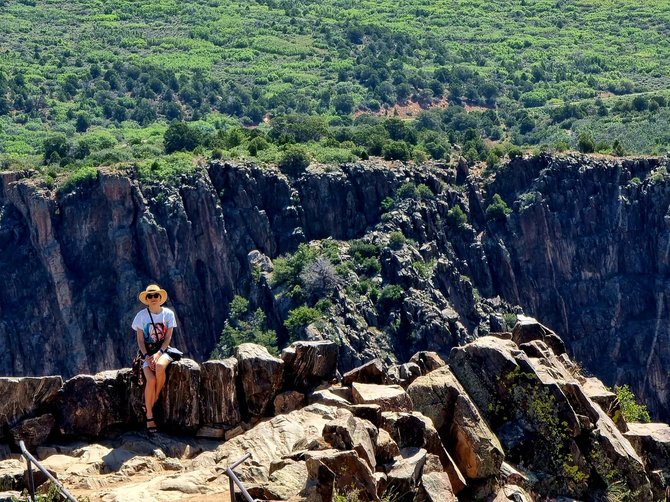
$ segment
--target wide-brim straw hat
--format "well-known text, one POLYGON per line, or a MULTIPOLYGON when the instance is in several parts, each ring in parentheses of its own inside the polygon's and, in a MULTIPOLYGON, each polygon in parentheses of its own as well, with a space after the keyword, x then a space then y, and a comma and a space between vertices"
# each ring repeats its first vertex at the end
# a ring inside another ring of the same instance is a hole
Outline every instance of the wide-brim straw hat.
POLYGON ((147 294, 158 293, 161 295, 160 301, 160 305, 162 305, 168 300, 168 295, 166 291, 159 286, 155 284, 150 284, 145 290, 139 293, 138 297, 141 302, 146 305, 150 305, 146 297, 147 294))

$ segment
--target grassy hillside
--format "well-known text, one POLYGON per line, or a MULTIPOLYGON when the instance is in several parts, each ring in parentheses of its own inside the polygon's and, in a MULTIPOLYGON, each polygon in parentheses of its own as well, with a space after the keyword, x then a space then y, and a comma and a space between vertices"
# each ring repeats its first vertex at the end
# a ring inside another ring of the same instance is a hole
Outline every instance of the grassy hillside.
POLYGON ((133 161, 159 172, 171 165, 188 164, 188 156, 164 157, 164 135, 171 120, 188 122, 195 140, 175 149, 196 149, 196 153, 277 161, 284 155, 285 145, 298 142, 321 161, 340 161, 368 155, 420 159, 449 155, 449 142, 462 144, 469 159, 495 161, 513 145, 563 149, 581 146, 586 149, 615 152, 660 153, 670 148, 668 93, 670 78, 670 1, 616 0, 591 1, 581 0, 401 0, 241 1, 219 0, 179 2, 168 0, 65 2, 61 0, 0 0, 0 157, 6 166, 45 166, 52 176, 86 166, 133 161), (308 114, 316 133, 295 132, 295 124, 305 123, 308 114), (399 105, 403 123, 385 121, 399 105), (272 130, 273 118, 286 117, 282 131, 272 130))

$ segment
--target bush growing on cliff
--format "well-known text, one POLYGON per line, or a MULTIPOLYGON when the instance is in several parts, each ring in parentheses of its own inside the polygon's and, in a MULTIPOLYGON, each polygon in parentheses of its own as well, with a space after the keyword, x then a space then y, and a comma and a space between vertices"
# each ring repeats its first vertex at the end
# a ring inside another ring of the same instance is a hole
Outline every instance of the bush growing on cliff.
POLYGON ((398 250, 402 248, 406 242, 406 238, 401 231, 394 231, 389 234, 389 246, 391 249, 398 250))
POLYGON ((596 151, 596 144, 592 134, 589 132, 583 132, 578 135, 577 145, 580 152, 585 153, 592 153, 596 151))
POLYGON ((287 148, 282 154, 278 164, 281 171, 290 176, 298 176, 304 173, 310 162, 310 158, 308 153, 303 147, 292 145, 287 148))
POLYGON ((341 279, 338 275, 335 268, 329 259, 325 256, 318 256, 315 260, 305 266, 303 270, 300 274, 300 279, 306 293, 311 297, 322 297, 330 294, 337 288, 341 281, 341 279))
POLYGON ((304 305, 290 311, 284 324, 289 333, 289 338, 290 342, 298 340, 307 326, 321 318, 323 314, 318 310, 304 305))
POLYGON ((649 423, 651 420, 646 406, 636 402, 636 398, 634 394, 626 384, 619 386, 615 386, 614 389, 621 406, 621 410, 625 421, 628 422, 649 423))
POLYGON ((404 292, 401 286, 397 285, 386 285, 382 290, 380 294, 378 302, 384 308, 390 308, 399 304, 404 296, 404 292))
POLYGON ((70 174, 60 187, 59 190, 62 193, 68 192, 73 190, 77 187, 81 185, 94 180, 97 179, 98 174, 98 170, 93 167, 82 167, 70 174))
POLYGON ((492 202, 486 209, 486 216, 488 220, 504 220, 512 211, 498 193, 493 195, 492 202))
POLYGON ((466 213, 462 210, 460 206, 456 205, 450 209, 447 213, 447 221, 448 225, 454 228, 464 228, 468 222, 466 213))
POLYGON ((211 359, 219 359, 232 356, 235 347, 243 343, 255 343, 266 347, 271 354, 277 356, 279 353, 275 331, 267 328, 265 314, 260 308, 250 313, 248 300, 236 294, 229 306, 229 317, 225 324, 219 341, 211 354, 211 359))
POLYGON ((172 122, 165 132, 164 137, 164 144, 165 152, 169 154, 178 151, 192 151, 201 144, 203 140, 202 135, 197 129, 183 122, 172 122))
POLYGON ((315 260, 319 253, 317 249, 309 246, 305 243, 301 243, 295 253, 276 258, 273 263, 274 267, 272 278, 273 285, 284 285, 291 286, 298 284, 300 275, 308 264, 315 260))

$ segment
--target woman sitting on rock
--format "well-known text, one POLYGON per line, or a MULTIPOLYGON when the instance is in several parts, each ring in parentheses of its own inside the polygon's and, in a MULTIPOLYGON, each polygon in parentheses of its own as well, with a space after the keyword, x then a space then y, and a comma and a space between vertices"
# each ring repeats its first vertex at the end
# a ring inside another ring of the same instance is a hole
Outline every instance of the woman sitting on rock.
POLYGON ((142 365, 146 383, 145 389, 146 425, 149 434, 155 434, 157 430, 153 415, 153 408, 165 383, 166 377, 166 368, 175 359, 169 355, 168 350, 176 322, 174 312, 168 308, 162 306, 167 300, 167 292, 155 284, 151 284, 139 294, 139 300, 148 307, 138 312, 133 320, 132 327, 136 332, 139 349, 144 361, 142 365))

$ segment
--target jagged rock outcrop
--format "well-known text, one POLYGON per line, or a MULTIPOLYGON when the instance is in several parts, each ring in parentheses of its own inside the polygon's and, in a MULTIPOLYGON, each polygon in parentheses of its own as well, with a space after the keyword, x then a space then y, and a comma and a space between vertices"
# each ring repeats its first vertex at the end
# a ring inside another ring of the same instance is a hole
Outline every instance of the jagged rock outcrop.
MULTIPOLYGON (((618 493, 642 502, 661 499, 670 474, 669 435, 666 424, 628 424, 625 436, 601 407, 589 398, 582 385, 588 383, 564 352, 552 350, 544 341, 558 338, 552 331, 531 319, 523 320, 527 335, 516 343, 509 337, 484 337, 451 351, 448 364, 425 370, 405 391, 399 386, 351 382, 351 388, 322 380, 307 406, 248 425, 240 422, 238 431, 226 440, 174 439, 164 433, 148 440, 134 433, 111 433, 125 419, 132 420, 135 410, 128 410, 126 418, 110 407, 128 370, 91 376, 82 375, 66 381, 55 398, 42 404, 71 411, 73 417, 51 417, 38 406, 32 412, 36 417, 19 417, 11 432, 38 439, 37 431, 51 420, 56 422, 50 439, 62 442, 44 446, 32 445, 48 467, 75 493, 104 494, 104 501, 127 500, 140 492, 174 495, 223 493, 228 483, 222 470, 249 452, 252 457, 235 469, 254 496, 277 500, 332 502, 334 494, 355 494, 359 500, 378 501, 391 494, 406 502, 415 500, 470 501, 563 498, 594 500, 618 493), (80 442, 68 447, 67 436, 96 434, 71 398, 73 392, 82 393, 83 402, 101 409, 91 418, 109 424, 108 438, 88 447, 80 442), (383 396, 355 406, 350 400, 360 400, 361 390, 383 396), (327 404, 325 391, 340 398, 327 404)), ((193 395, 198 403, 202 396, 230 388, 215 375, 216 387, 202 379, 203 368, 186 358, 170 367, 163 404, 166 420, 183 422, 182 432, 198 433, 204 429, 194 420, 211 420, 218 412, 188 406, 193 395)), ((23 466, 15 459, 0 460, 0 481, 12 490, 22 489, 23 466)), ((230 376, 236 366, 235 360, 205 362, 207 370, 230 376)), ((283 365, 249 344, 238 352, 242 357, 283 365)), ((244 378, 242 371, 236 375, 236 401, 247 401, 244 378)), ((324 344, 300 342, 305 354, 325 351, 324 344)), ((286 372, 278 387, 289 393, 295 372, 286 372)), ((324 376, 304 375, 307 380, 315 382, 324 376)), ((217 408, 215 395, 206 399, 217 408)), ((128 394, 138 391, 129 383, 128 394)))
MULTIPOLYGON (((0 424, 12 426, 16 424, 18 420, 34 414, 38 410, 49 404, 56 396, 63 384, 63 379, 59 376, 32 378, 0 378, 0 395, 4 397, 0 403, 0 424)), ((0 425, 0 440, 4 438, 4 427, 0 425)))

